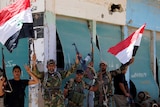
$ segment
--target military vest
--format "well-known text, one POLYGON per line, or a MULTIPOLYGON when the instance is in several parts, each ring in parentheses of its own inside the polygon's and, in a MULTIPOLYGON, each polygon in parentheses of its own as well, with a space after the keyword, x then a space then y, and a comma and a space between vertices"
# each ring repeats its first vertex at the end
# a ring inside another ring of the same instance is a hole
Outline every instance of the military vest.
POLYGON ((98 77, 96 83, 97 84, 99 83, 97 81, 101 82, 102 80, 103 82, 99 87, 99 88, 95 93, 95 98, 94 99, 95 105, 101 105, 99 104, 103 105, 103 101, 107 100, 106 99, 105 97, 109 96, 108 95, 112 90, 112 78, 110 72, 105 71, 107 72, 104 74, 102 74, 102 77, 98 77), (101 99, 103 100, 100 100, 101 99))
POLYGON ((71 79, 69 84, 69 88, 68 91, 69 89, 68 97, 69 103, 71 101, 73 104, 79 106, 77 105, 82 106, 83 105, 83 101, 85 97, 84 93, 85 83, 84 81, 83 81, 79 83, 78 84, 75 80, 71 79))
POLYGON ((59 72, 54 72, 53 74, 49 74, 48 71, 46 74, 45 72, 44 80, 42 84, 43 92, 44 97, 47 97, 45 98, 50 97, 51 97, 52 94, 59 93, 60 91, 60 89, 62 82, 61 76, 59 72))

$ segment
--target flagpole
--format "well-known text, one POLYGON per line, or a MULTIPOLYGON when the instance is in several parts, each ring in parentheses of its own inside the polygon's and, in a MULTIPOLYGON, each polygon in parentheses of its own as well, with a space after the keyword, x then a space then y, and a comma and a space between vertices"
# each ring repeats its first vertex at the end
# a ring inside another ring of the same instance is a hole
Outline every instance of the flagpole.
MULTIPOLYGON (((123 33, 124 31, 124 38, 127 38, 128 36, 128 27, 126 26, 125 25, 123 29, 124 29, 123 33)), ((125 75, 127 76, 125 76, 126 78, 128 84, 130 79, 129 77, 130 73, 129 70, 130 72, 129 68, 130 69, 129 65, 127 71, 125 75)), ((128 86, 130 89, 129 83, 128 86)))

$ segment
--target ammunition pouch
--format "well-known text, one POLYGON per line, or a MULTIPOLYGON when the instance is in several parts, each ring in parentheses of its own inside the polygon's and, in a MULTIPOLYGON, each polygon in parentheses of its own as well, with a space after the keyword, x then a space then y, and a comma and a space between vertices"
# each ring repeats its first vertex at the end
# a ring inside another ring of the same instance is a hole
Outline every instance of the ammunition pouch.
POLYGON ((53 94, 54 96, 60 94, 61 94, 60 88, 58 87, 54 87, 56 88, 49 89, 45 89, 44 93, 45 91, 44 99, 50 99, 51 101, 53 94))
POLYGON ((69 93, 68 97, 69 101, 73 103, 75 105, 79 106, 83 105, 83 101, 85 97, 86 96, 82 93, 71 91, 69 91, 69 93))

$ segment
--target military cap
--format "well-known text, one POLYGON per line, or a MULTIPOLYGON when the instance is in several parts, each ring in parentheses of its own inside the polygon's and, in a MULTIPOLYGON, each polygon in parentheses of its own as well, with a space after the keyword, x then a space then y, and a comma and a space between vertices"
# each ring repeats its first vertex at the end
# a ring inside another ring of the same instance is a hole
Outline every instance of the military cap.
POLYGON ((47 65, 51 64, 55 64, 55 60, 51 59, 50 58, 47 62, 47 65))
POLYGON ((76 74, 83 74, 85 72, 82 70, 78 70, 77 69, 76 74))

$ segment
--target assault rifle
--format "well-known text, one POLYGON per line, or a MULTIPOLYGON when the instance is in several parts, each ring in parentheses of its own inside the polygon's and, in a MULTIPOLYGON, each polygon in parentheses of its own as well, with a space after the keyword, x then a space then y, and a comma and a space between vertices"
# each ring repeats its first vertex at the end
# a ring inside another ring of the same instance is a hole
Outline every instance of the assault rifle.
POLYGON ((86 70, 87 66, 86 63, 89 59, 90 61, 91 56, 88 52, 88 54, 86 58, 85 59, 81 59, 83 58, 81 57, 77 47, 75 43, 71 44, 75 47, 76 54, 78 55, 78 59, 82 67, 82 70, 86 70))
POLYGON ((3 77, 7 78, 6 77, 5 66, 4 56, 3 49, 2 47, 2 49, 2 70, 0 74, 1 79, 3 77))
POLYGON ((104 94, 103 105, 106 105, 104 106, 108 107, 109 99, 108 101, 107 95, 107 91, 108 87, 105 88, 104 84, 102 87, 103 89, 104 94))
POLYGON ((9 87, 9 89, 4 88, 5 90, 3 91, 10 93, 13 91, 13 90, 10 83, 7 78, 6 73, 5 66, 5 62, 4 58, 3 47, 2 49, 2 72, 0 76, 5 78, 7 80, 5 80, 7 84, 9 87))

